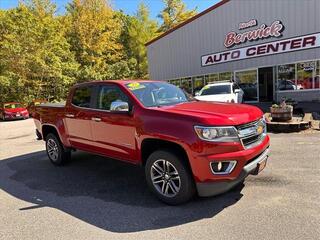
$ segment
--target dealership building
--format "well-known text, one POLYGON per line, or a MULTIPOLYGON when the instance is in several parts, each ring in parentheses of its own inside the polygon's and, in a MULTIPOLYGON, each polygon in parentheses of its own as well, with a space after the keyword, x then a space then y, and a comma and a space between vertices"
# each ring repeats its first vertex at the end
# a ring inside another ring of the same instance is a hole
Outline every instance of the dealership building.
POLYGON ((279 101, 284 98, 289 98, 299 101, 320 101, 320 0, 224 0, 147 43, 150 79, 165 80, 179 86, 192 94, 199 90, 206 84, 221 81, 234 81, 243 89, 245 101, 250 102, 279 101))

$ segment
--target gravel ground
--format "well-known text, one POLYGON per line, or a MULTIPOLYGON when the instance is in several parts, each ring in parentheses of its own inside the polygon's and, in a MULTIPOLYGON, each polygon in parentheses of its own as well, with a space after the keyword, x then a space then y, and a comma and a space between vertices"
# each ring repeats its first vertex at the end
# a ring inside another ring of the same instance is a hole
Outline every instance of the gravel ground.
POLYGON ((164 205, 153 197, 147 189, 142 168, 80 152, 74 154, 72 162, 64 167, 55 167, 50 164, 44 152, 44 142, 35 140, 33 121, 29 119, 24 121, 0 122, 0 239, 109 239, 182 239, 290 239, 320 239, 320 132, 307 132, 303 134, 271 134, 271 156, 265 170, 258 176, 251 176, 246 180, 245 184, 232 191, 217 197, 197 199, 183 206, 172 207, 164 205))

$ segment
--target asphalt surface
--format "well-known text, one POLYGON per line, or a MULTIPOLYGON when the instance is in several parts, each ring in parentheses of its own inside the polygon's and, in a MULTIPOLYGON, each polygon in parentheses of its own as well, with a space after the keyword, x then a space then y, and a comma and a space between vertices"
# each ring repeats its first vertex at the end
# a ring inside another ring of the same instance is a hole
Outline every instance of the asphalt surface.
POLYGON ((147 188, 142 168, 80 152, 73 154, 73 159, 66 167, 55 167, 50 164, 44 152, 44 142, 35 140, 33 120, 0 122, 0 239, 147 239, 276 239, 320 239, 320 132, 297 134, 271 134, 271 156, 265 170, 259 176, 250 176, 243 185, 232 191, 217 197, 197 199, 183 206, 170 207, 163 204, 153 197, 147 188))

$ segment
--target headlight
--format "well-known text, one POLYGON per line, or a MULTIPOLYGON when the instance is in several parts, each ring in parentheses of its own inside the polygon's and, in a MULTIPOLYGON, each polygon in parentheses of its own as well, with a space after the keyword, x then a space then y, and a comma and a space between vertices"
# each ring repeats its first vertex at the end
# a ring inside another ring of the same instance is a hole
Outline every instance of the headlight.
POLYGON ((239 140, 238 134, 236 129, 233 127, 210 127, 194 126, 195 130, 200 139, 207 141, 220 142, 238 142, 239 140))

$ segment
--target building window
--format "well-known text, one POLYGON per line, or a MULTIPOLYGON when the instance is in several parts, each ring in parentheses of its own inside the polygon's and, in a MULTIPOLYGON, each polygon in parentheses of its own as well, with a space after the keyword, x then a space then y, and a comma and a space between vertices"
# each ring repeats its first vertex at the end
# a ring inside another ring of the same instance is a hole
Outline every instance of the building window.
POLYGON ((180 85, 180 79, 172 79, 174 80, 170 80, 169 82, 174 85, 179 87, 180 85))
POLYGON ((288 64, 284 65, 279 65, 277 68, 277 74, 278 78, 277 83, 277 89, 281 91, 288 90, 296 90, 297 88, 297 86, 295 82, 295 75, 296 71, 295 64, 288 64))
POLYGON ((198 77, 194 77, 193 80, 193 89, 194 93, 201 90, 204 87, 205 83, 205 77, 203 76, 196 76, 198 77))
POLYGON ((244 94, 243 99, 245 101, 258 101, 257 88, 257 70, 250 70, 246 71, 236 72, 235 77, 235 82, 238 83, 239 87, 243 90, 244 94))
POLYGON ((187 78, 183 78, 181 79, 181 83, 180 88, 187 92, 187 93, 191 94, 193 93, 192 90, 192 81, 191 77, 187 78))
POLYGON ((233 73, 231 72, 222 72, 224 73, 219 73, 219 81, 231 81, 233 78, 233 73))
POLYGON ((219 81, 219 75, 217 72, 216 74, 212 74, 208 75, 208 82, 207 80, 206 84, 211 83, 218 81, 219 81))
POLYGON ((320 61, 319 59, 316 63, 316 67, 315 78, 314 82, 315 84, 315 88, 319 89, 320 87, 320 61))
POLYGON ((302 89, 312 89, 314 88, 314 84, 313 79, 315 68, 315 62, 313 61, 309 61, 311 62, 305 62, 297 63, 297 88, 296 88, 297 90, 302 89))

